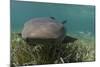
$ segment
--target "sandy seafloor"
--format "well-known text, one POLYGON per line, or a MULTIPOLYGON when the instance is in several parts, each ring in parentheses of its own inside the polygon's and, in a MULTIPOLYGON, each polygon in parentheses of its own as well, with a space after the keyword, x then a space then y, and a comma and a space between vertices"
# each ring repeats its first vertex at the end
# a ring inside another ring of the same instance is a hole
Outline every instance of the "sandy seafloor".
POLYGON ((53 43, 47 44, 46 45, 46 46, 37 43, 35 46, 32 46, 31 44, 31 46, 26 43, 25 42, 17 33, 13 32, 12 34, 11 32, 11 64, 16 66, 19 65, 19 66, 22 65, 35 65, 48 64, 52 64, 67 63, 82 62, 88 62, 95 61, 95 35, 94 37, 91 33, 87 33, 85 34, 84 32, 76 33, 77 34, 73 33, 67 33, 68 36, 71 36, 78 39, 78 40, 73 43, 60 44, 62 45, 60 47, 52 46, 55 47, 51 50, 49 50, 51 44, 53 43), (57 53, 54 51, 52 50, 57 48, 62 49, 61 54, 64 56, 59 55, 58 53, 60 53, 60 51, 57 53), (48 47, 47 45, 48 45, 49 45, 48 47), (60 58, 57 58, 58 57, 60 58))

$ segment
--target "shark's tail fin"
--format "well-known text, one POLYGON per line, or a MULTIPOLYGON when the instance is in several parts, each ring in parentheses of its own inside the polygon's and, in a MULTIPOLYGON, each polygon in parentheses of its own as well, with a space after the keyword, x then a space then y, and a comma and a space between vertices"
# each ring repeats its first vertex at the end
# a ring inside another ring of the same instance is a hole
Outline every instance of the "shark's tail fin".
POLYGON ((63 20, 65 21, 62 21, 62 25, 63 24, 67 23, 67 20, 63 20))

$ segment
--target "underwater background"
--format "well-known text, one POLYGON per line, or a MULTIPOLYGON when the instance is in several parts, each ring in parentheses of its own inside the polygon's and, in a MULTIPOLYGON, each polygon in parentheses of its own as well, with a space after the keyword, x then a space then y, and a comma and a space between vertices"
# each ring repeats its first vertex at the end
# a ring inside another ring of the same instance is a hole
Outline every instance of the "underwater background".
POLYGON ((79 33, 85 34, 84 33, 91 35, 89 34, 94 35, 95 33, 95 6, 89 5, 82 5, 66 4, 54 4, 46 3, 30 2, 14 1, 12 1, 11 6, 11 31, 17 32, 21 32, 21 31, 23 27, 24 23, 32 18, 41 17, 51 17, 51 16, 56 18, 56 19, 61 21, 66 20, 67 20, 67 24, 66 22, 65 27, 67 31, 67 32, 76 33, 76 34, 79 33))

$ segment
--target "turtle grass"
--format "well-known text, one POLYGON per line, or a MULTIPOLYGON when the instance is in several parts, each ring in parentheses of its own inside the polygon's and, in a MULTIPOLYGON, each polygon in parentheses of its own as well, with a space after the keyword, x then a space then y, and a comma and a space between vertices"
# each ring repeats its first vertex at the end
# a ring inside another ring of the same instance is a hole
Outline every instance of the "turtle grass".
POLYGON ((66 63, 79 62, 94 61, 95 59, 95 51, 94 44, 95 44, 93 40, 87 39, 88 40, 82 39, 80 39, 76 41, 73 43, 65 43, 63 44, 59 43, 61 44, 57 43, 50 43, 46 42, 40 43, 31 41, 31 45, 28 45, 30 44, 26 42, 17 34, 19 33, 11 33, 11 66, 15 65, 13 66, 28 65, 34 65, 49 64, 53 64, 66 63))

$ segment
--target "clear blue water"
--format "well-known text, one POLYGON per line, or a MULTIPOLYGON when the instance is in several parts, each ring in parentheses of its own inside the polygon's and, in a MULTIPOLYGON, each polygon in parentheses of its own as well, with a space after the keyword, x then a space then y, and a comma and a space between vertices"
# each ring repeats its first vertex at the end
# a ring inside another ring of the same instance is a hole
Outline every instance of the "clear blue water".
POLYGON ((67 32, 76 33, 86 33, 90 34, 89 33, 94 35, 95 33, 95 6, 87 5, 82 5, 66 4, 56 4, 44 3, 28 2, 18 2, 12 1, 11 6, 11 31, 14 32, 21 32, 22 28, 23 28, 23 24, 28 20, 32 18, 39 17, 47 17, 52 16, 56 18, 56 19, 61 21, 66 20, 67 20, 67 24, 66 22, 65 27, 67 31, 67 32))

